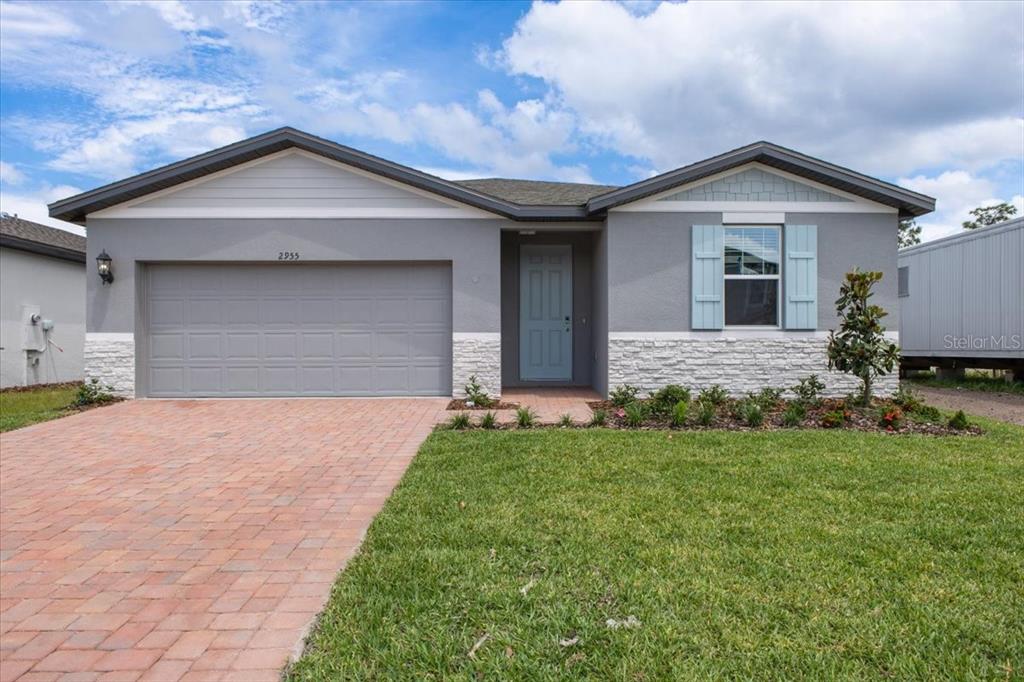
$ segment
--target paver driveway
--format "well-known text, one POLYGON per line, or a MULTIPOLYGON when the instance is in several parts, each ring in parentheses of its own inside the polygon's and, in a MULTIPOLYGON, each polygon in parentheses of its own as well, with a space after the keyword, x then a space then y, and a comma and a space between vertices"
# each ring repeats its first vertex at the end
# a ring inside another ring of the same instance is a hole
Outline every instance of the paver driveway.
POLYGON ((366 529, 445 406, 444 399, 291 399, 285 400, 130 401, 1 435, 0 447, 0 679, 7 680, 85 680, 274 680, 326 599, 336 573, 356 549, 366 529))

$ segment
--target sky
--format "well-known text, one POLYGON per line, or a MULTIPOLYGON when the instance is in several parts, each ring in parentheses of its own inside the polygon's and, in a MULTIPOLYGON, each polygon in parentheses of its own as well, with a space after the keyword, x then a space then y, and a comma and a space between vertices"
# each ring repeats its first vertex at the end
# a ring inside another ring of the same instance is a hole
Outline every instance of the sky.
POLYGON ((449 179, 495 176, 623 185, 760 140, 774 142, 935 197, 937 212, 920 219, 925 241, 958 232, 970 209, 1006 200, 1024 209, 1024 2, 711 3, 599 2, 190 2, 167 0, 160 2, 0 2, 0 209, 46 223, 46 203, 286 124, 449 179))

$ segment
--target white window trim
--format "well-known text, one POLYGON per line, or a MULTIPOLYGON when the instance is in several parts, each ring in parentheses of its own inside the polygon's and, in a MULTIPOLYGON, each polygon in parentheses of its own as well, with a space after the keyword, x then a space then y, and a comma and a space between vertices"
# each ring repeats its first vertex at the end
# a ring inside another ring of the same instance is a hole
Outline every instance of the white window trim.
MULTIPOLYGON (((779 252, 778 273, 773 275, 737 275, 723 274, 723 280, 722 298, 723 312, 723 325, 725 329, 734 330, 779 330, 783 329, 781 303, 783 298, 782 281, 784 254, 783 234, 782 225, 747 224, 747 225, 732 224, 724 226, 724 230, 735 229, 774 229, 778 235, 779 252), (776 301, 776 325, 728 325, 724 320, 727 305, 726 298, 726 289, 724 283, 728 280, 774 280, 778 282, 776 301)), ((723 273, 724 269, 725 247, 723 243, 723 273)))

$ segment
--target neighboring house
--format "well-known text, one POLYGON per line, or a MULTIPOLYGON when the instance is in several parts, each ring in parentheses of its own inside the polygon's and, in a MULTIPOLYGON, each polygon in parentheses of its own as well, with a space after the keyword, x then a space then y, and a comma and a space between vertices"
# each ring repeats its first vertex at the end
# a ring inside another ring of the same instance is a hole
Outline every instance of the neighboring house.
POLYGON ((85 323, 86 271, 85 264, 86 238, 69 232, 28 221, 7 213, 0 215, 0 388, 81 380, 83 376, 83 350, 86 327, 85 323))
MULTIPOLYGON (((897 218, 931 212, 933 199, 763 141, 622 188, 511 180, 450 182, 287 127, 54 203, 50 215, 89 226, 89 265, 104 249, 112 258, 114 281, 106 285, 89 269, 86 371, 130 396, 459 395, 472 374, 494 395, 511 386, 591 386, 602 393, 625 382, 651 389, 672 382, 698 387, 717 383, 736 393, 768 386, 788 386, 812 372, 825 375, 826 331, 837 323, 833 304, 845 272, 856 267, 884 272, 874 300, 888 310, 893 337, 898 323, 896 268, 897 218)), ((857 384, 847 376, 828 375, 829 392, 846 393, 857 384)))
POLYGON ((970 231, 901 250, 898 259, 900 313, 901 365, 905 370, 937 367, 961 372, 964 367, 1014 370, 1015 378, 1024 380, 1024 218, 1017 218, 1000 224, 970 231))

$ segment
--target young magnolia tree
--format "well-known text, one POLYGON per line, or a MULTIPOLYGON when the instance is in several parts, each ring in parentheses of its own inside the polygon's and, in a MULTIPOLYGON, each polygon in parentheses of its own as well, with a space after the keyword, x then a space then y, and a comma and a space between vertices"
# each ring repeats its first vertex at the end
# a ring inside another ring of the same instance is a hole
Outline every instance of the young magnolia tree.
POLYGON ((880 307, 869 302, 874 284, 882 279, 882 272, 862 272, 855 268, 852 272, 847 273, 836 303, 836 309, 840 319, 839 330, 830 331, 827 353, 829 369, 836 369, 857 376, 862 382, 861 399, 865 405, 869 404, 872 396, 872 387, 875 377, 890 374, 898 361, 899 347, 885 338, 881 319, 888 314, 880 307))

